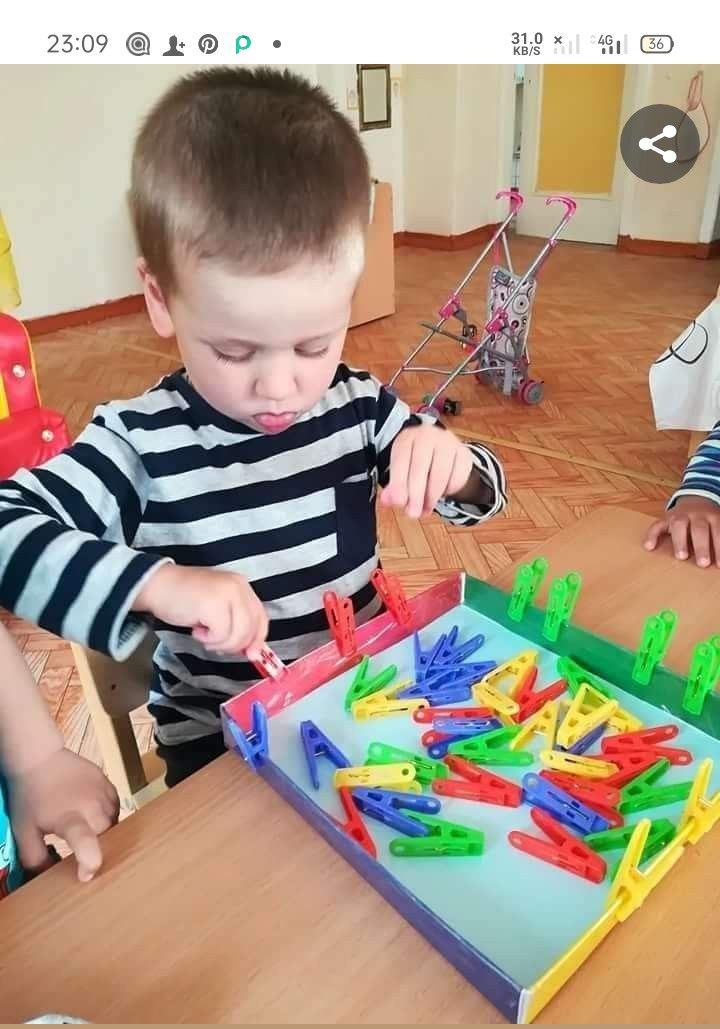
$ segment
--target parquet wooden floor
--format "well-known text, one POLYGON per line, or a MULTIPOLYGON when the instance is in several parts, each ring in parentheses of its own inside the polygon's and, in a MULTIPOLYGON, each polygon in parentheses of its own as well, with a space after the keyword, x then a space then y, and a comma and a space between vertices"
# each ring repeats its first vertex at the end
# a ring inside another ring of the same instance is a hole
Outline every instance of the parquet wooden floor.
MULTIPOLYGON (((688 434, 656 432, 647 385, 649 364, 715 294, 720 280, 720 261, 638 257, 603 247, 562 242, 541 273, 531 321, 532 373, 545 381, 545 401, 538 407, 526 407, 467 377, 450 392, 464 401, 462 415, 448 421, 454 429, 501 441, 494 447, 506 466, 511 500, 507 514, 475 530, 451 530, 434 517, 414 522, 381 508, 378 513, 385 566, 400 573, 409 591, 415 592, 458 568, 485 578, 534 547, 541 554, 543 540, 600 504, 619 504, 650 513, 659 512, 684 467, 688 434)), ((64 411, 74 434, 90 419, 94 406, 105 399, 138 394, 177 364, 175 345, 156 338, 145 315, 135 315, 41 337, 34 344, 44 403, 64 411)), ((397 315, 350 331, 346 354, 348 363, 365 366, 386 381, 421 337, 420 320, 430 320, 475 258, 475 251, 448 253, 401 247, 397 252, 397 315)), ((71 748, 97 760, 97 750, 68 645, 15 619, 8 621, 71 748)), ((488 269, 482 268, 465 295, 467 309, 479 323, 483 320, 488 269)), ((397 382, 401 395, 415 404, 438 380, 411 372, 397 382)), ((434 342, 425 352, 423 364, 457 365, 460 353, 454 344, 434 342)), ((519 239, 513 243, 513 260, 524 269, 540 245, 537 240, 519 239)), ((151 742, 151 724, 146 712, 137 712, 136 725, 142 748, 151 742)))

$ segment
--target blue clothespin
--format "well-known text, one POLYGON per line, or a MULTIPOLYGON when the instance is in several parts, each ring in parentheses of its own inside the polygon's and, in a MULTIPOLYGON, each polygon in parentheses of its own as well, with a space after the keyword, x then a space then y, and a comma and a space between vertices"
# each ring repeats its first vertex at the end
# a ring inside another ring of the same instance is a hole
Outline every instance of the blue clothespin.
POLYGON ((429 814, 437 813, 440 809, 440 802, 433 797, 380 789, 362 788, 354 788, 352 792, 353 799, 362 813, 379 821, 408 836, 426 836, 430 834, 429 828, 417 820, 402 814, 401 809, 429 814))
POLYGON ((310 776, 315 790, 319 789, 319 779, 317 767, 317 757, 325 756, 338 768, 350 767, 350 762, 345 756, 319 728, 310 719, 300 723, 300 733, 310 776))
POLYGON ((251 712, 252 718, 252 728, 248 733, 244 733, 230 718, 227 723, 235 746, 247 763, 255 770, 268 755, 268 743, 267 716, 264 706, 257 701, 252 704, 251 712))
POLYGON ((422 681, 425 675, 428 664, 429 654, 423 651, 421 646, 418 632, 416 632, 413 637, 414 660, 415 680, 418 682, 422 681))
POLYGON ((470 656, 483 646, 485 642, 485 637, 482 633, 477 635, 468 640, 463 644, 456 648, 453 657, 454 663, 462 663, 466 658, 470 656))
POLYGON ((602 737, 607 727, 607 723, 604 723, 592 730, 579 740, 573 745, 567 748, 558 747, 555 749, 564 750, 568 753, 579 755, 586 753, 594 743, 602 737))
POLYGON ((443 644, 439 651, 433 659, 433 663, 442 664, 451 661, 453 658, 457 638, 459 631, 459 627, 455 624, 444 638, 443 644))
POLYGON ((534 773, 527 773, 522 780, 524 799, 530 804, 546 811, 559 821, 583 834, 602 832, 609 828, 611 823, 593 810, 550 781, 534 773))
POLYGON ((438 732, 456 735, 458 737, 468 737, 482 734, 501 727, 501 722, 495 718, 475 719, 438 718, 433 720, 433 728, 438 732))

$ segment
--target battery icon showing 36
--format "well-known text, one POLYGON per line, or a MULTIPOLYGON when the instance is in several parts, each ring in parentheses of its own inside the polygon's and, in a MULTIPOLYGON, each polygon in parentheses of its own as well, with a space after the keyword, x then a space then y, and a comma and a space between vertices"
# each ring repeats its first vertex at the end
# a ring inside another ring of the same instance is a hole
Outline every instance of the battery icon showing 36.
POLYGON ((674 46, 674 42, 672 37, 668 35, 642 35, 640 42, 640 46, 641 52, 648 54, 667 54, 671 52, 674 46))

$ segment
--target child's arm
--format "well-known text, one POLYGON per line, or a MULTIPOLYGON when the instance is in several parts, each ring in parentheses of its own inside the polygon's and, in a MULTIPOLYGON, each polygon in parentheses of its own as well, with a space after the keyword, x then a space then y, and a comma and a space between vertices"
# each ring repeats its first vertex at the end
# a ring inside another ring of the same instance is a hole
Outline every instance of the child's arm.
POLYGON ((670 537, 675 557, 681 560, 687 559, 692 549, 696 562, 701 567, 707 567, 714 561, 720 568, 720 422, 699 447, 688 464, 679 487, 668 503, 665 516, 651 526, 645 538, 645 548, 654 551, 666 535, 670 537))
POLYGON ((378 384, 377 411, 375 437, 379 482, 383 489, 382 503, 403 508, 410 517, 419 517, 434 510, 446 520, 462 525, 480 524, 502 511, 507 504, 505 476, 500 462, 490 450, 478 444, 461 442, 453 433, 429 419, 413 414, 405 403, 378 384))
POLYGON ((21 863, 28 870, 40 869, 48 863, 48 853, 44 840, 44 835, 53 834, 63 838, 76 856, 79 878, 84 881, 92 878, 101 865, 101 853, 97 835, 109 827, 118 816, 118 799, 115 790, 97 767, 65 749, 62 736, 53 721, 25 662, 4 627, 0 624, 0 763, 9 783, 11 818, 21 863))

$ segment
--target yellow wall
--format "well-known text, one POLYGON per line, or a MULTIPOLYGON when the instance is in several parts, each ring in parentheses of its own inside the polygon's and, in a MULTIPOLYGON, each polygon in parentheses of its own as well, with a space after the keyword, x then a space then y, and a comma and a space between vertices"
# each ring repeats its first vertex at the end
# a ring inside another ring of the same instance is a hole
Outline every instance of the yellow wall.
POLYGON ((543 192, 567 192, 577 194, 608 194, 612 191, 625 71, 624 65, 545 65, 543 69, 540 128, 538 151, 537 190, 543 192))

